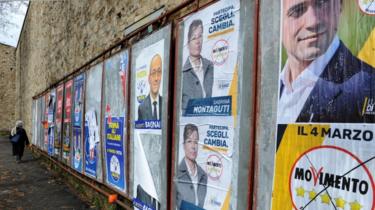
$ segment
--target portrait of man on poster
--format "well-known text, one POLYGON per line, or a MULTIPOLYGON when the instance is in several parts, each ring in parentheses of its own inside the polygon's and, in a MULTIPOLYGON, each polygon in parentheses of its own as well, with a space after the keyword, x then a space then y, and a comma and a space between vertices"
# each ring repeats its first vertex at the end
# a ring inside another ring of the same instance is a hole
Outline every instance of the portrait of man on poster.
POLYGON ((155 54, 152 58, 150 63, 150 67, 148 76, 148 80, 150 91, 148 95, 143 102, 139 105, 138 110, 138 120, 161 120, 162 102, 162 98, 160 95, 160 87, 162 76, 162 59, 160 55, 159 54, 155 54))
POLYGON ((207 175, 205 171, 197 164, 196 159, 198 155, 198 150, 199 136, 198 127, 193 124, 187 124, 184 128, 183 137, 183 141, 184 157, 179 164, 177 174, 177 185, 176 202, 178 209, 185 209, 189 207, 183 208, 183 206, 187 206, 192 205, 202 208, 204 204, 207 191, 207 175))
POLYGON ((354 56, 337 35, 341 13, 345 5, 343 0, 282 0, 282 43, 287 55, 287 60, 280 74, 280 87, 278 109, 278 124, 284 124, 298 122, 354 123, 373 123, 375 119, 375 110, 372 105, 375 101, 375 69, 354 56))
POLYGON ((212 62, 201 55, 202 48, 203 42, 203 23, 201 19, 193 20, 189 27, 188 31, 187 40, 187 46, 189 53, 189 55, 183 66, 182 73, 182 110, 186 110, 189 99, 193 99, 212 97, 212 91, 214 76, 214 66, 212 62))

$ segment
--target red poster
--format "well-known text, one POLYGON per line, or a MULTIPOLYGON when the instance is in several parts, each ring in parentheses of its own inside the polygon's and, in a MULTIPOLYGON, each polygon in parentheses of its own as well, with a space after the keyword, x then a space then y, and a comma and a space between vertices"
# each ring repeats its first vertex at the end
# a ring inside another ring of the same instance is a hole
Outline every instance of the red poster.
POLYGON ((63 101, 63 96, 64 84, 62 84, 57 87, 57 108, 56 119, 56 123, 60 123, 62 119, 62 115, 63 101))
POLYGON ((73 80, 70 80, 66 82, 65 87, 65 100, 64 107, 65 109, 64 122, 67 123, 71 122, 71 114, 72 100, 71 100, 73 80))

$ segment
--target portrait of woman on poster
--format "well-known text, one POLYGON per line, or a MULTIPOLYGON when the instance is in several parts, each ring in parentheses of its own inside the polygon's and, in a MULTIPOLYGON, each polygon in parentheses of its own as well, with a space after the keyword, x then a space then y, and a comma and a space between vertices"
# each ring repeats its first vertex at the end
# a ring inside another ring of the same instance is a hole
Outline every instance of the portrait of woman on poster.
POLYGON ((190 99, 205 98, 212 97, 212 91, 214 76, 214 66, 212 62, 201 55, 202 48, 203 44, 203 33, 204 29, 202 20, 198 19, 193 20, 189 27, 187 39, 187 46, 189 53, 189 55, 183 66, 182 73, 182 80, 183 84, 182 91, 182 110, 185 110, 190 99))
POLYGON ((177 209, 188 209, 191 205, 203 208, 204 203, 207 192, 207 175, 205 171, 197 164, 196 159, 198 155, 198 150, 199 136, 198 127, 193 124, 188 124, 184 127, 183 140, 184 157, 178 166, 177 179, 177 190, 176 197, 177 209))

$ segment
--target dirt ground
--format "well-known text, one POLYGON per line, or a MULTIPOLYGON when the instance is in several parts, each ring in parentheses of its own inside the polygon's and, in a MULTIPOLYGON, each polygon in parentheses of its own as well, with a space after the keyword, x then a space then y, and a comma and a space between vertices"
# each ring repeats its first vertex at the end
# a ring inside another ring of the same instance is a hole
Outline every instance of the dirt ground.
POLYGON ((54 177, 53 174, 40 164, 40 160, 32 156, 29 149, 25 149, 25 153, 21 163, 17 163, 11 153, 11 144, 8 139, 8 138, 0 136, 0 210, 42 210, 69 209, 73 210, 84 209, 91 209, 89 205, 81 200, 63 183, 59 179, 54 177))

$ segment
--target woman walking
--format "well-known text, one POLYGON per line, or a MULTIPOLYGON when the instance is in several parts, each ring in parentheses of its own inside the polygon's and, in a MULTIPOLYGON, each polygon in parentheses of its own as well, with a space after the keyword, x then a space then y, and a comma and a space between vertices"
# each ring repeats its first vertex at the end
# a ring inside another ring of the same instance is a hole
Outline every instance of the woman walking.
POLYGON ((19 120, 15 122, 17 123, 16 124, 15 127, 12 129, 10 138, 12 143, 13 156, 16 156, 16 160, 19 164, 21 160, 24 152, 25 144, 28 145, 29 145, 29 141, 25 130, 23 128, 23 122, 19 120))

